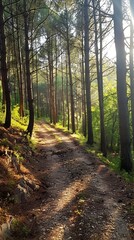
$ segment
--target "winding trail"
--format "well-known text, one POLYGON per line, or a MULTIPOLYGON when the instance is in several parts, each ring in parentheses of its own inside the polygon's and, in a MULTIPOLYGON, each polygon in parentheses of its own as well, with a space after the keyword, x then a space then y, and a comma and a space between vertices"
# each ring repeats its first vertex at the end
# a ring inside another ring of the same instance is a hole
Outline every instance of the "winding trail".
POLYGON ((42 193, 40 206, 34 210, 38 221, 39 234, 36 238, 36 240, 115 240, 130 240, 133 238, 132 233, 129 228, 129 224, 125 218, 125 212, 124 208, 125 204, 123 200, 126 194, 122 180, 108 169, 108 168, 93 156, 88 153, 74 141, 72 136, 64 133, 46 124, 42 123, 36 127, 34 135, 38 141, 37 154, 35 166, 36 170, 35 176, 40 182, 45 190, 42 193))

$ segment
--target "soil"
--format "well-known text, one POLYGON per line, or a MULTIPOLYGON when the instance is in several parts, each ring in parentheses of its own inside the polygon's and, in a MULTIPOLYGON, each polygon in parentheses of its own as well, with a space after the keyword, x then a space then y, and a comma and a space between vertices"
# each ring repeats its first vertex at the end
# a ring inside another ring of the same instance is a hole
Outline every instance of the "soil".
MULTIPOLYGON (((37 144, 34 150, 28 147, 28 143, 24 137, 17 132, 13 134, 13 139, 17 139, 17 144, 21 150, 25 160, 21 165, 20 172, 14 173, 14 169, 8 165, 7 156, 0 157, 0 186, 2 194, 0 212, 0 224, 6 221, 9 215, 23 223, 23 234, 22 231, 22 225, 15 230, 13 239, 44 240, 130 240, 134 239, 134 187, 133 183, 126 183, 122 178, 112 171, 98 159, 93 155, 89 153, 75 140, 71 134, 64 133, 47 124, 41 123, 35 126, 34 134, 37 144), (10 196, 13 196, 14 189, 17 183, 22 177, 35 183, 39 187, 33 190, 26 202, 18 203, 10 200, 4 192, 10 192, 10 196)), ((13 142, 10 132, 10 143, 13 142)))

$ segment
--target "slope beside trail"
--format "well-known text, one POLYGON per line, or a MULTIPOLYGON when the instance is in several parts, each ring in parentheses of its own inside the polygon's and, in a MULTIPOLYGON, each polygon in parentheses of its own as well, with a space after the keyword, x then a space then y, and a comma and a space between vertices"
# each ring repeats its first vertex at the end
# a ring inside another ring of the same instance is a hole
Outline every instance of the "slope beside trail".
POLYGON ((41 123, 37 125, 34 134, 34 136, 38 142, 37 147, 36 159, 31 170, 42 187, 42 193, 40 189, 38 197, 40 204, 33 209, 37 222, 38 233, 34 239, 37 240, 114 240, 129 240, 134 239, 132 221, 132 215, 130 222, 127 215, 128 206, 132 205, 132 188, 129 193, 122 179, 114 173, 113 173, 99 160, 92 155, 88 153, 75 141, 71 135, 63 133, 60 131, 46 124, 41 123))

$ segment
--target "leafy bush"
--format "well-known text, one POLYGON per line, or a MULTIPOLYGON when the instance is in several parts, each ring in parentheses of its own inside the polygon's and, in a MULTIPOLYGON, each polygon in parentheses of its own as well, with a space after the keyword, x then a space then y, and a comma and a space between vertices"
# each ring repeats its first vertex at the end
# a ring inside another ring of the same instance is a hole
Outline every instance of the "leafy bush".
POLYGON ((15 106, 14 107, 12 111, 12 126, 14 126, 19 128, 23 130, 25 130, 28 124, 28 115, 27 111, 25 117, 20 117, 19 110, 19 106, 17 105, 15 106))

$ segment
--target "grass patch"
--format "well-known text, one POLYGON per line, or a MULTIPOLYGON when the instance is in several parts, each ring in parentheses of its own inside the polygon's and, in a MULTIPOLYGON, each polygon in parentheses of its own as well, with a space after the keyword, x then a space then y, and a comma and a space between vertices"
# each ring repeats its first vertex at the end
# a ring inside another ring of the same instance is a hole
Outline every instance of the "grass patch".
POLYGON ((20 117, 19 111, 19 107, 17 104, 12 111, 12 115, 11 124, 12 126, 20 129, 24 131, 26 130, 28 123, 28 115, 24 116, 25 117, 20 117))
POLYGON ((15 218, 14 218, 11 224, 11 226, 12 232, 15 237, 17 237, 17 240, 20 236, 21 239, 24 239, 28 237, 31 233, 31 229, 22 221, 15 218))
POLYGON ((67 127, 63 127, 61 123, 56 123, 56 125, 54 127, 61 130, 66 133, 72 133, 70 128, 70 130, 69 131, 67 127))

